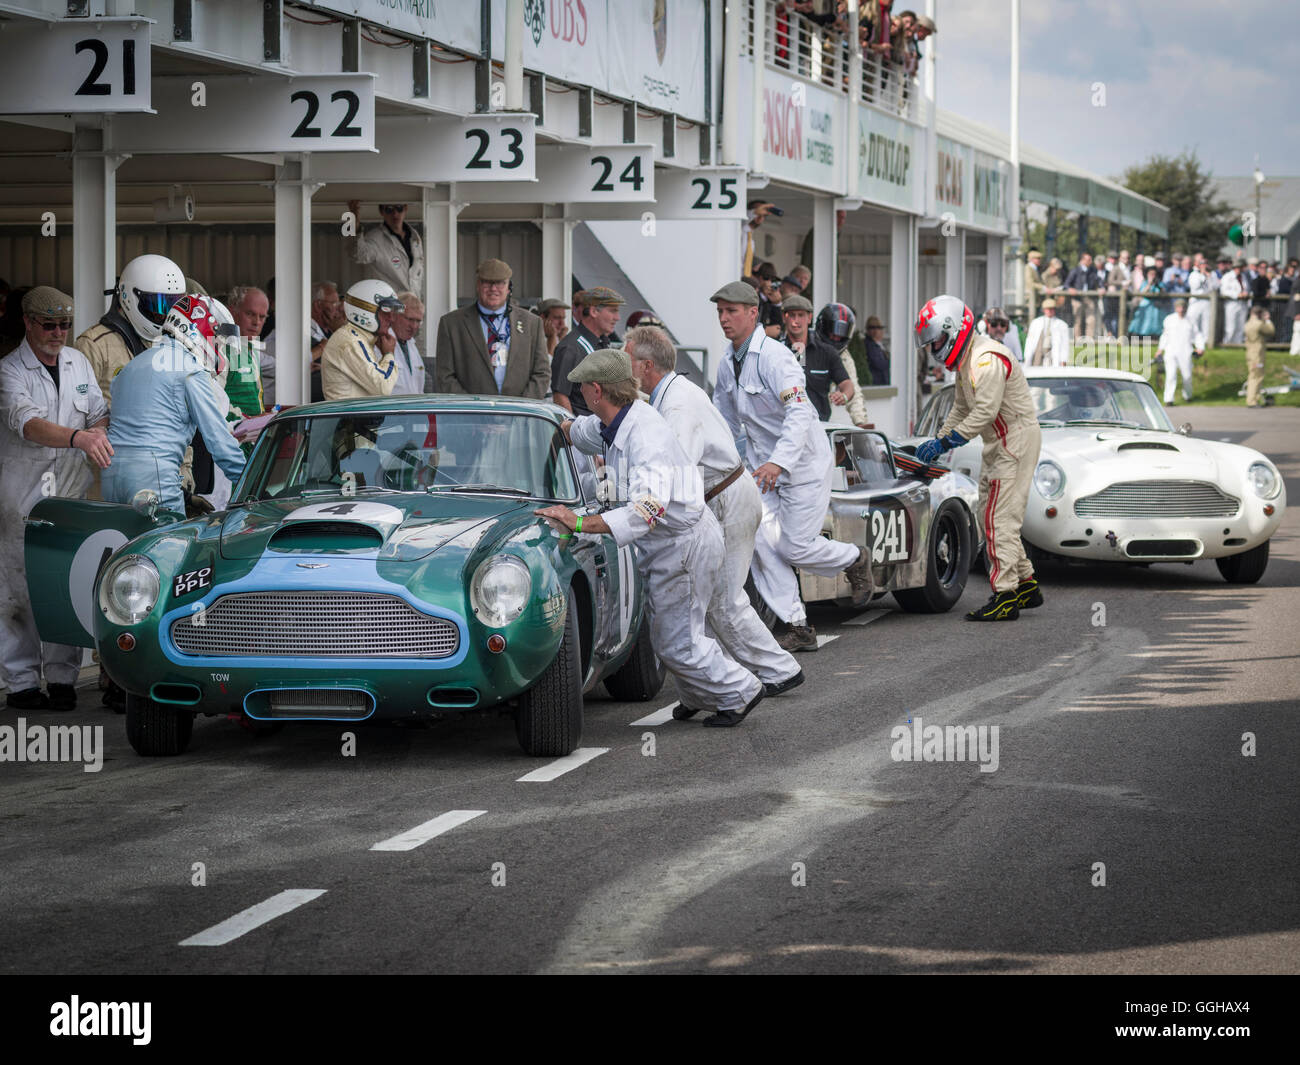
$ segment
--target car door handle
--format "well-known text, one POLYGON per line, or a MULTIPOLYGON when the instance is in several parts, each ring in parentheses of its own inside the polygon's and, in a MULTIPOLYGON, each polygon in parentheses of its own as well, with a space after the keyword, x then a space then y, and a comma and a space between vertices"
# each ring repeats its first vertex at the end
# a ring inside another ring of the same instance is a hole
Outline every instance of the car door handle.
POLYGON ((37 519, 26 517, 24 520, 24 525, 36 527, 53 527, 54 523, 51 521, 43 519, 37 519))

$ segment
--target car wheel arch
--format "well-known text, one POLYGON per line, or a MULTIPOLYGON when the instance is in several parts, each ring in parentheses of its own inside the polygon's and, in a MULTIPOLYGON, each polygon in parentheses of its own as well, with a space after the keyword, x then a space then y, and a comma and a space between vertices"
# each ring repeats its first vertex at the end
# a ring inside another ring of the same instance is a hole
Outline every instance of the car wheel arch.
POLYGON ((578 618, 581 669, 584 678, 589 675, 591 665, 596 622, 592 592, 585 574, 580 570, 574 574, 569 591, 575 602, 578 618))

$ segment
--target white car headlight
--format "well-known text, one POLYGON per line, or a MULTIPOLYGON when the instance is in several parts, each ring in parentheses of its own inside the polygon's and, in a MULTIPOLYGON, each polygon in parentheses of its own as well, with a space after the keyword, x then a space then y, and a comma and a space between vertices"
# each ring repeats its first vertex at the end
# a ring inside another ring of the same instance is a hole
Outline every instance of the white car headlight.
POLYGON ((1273 499, 1279 494, 1281 486, 1281 479, 1271 465, 1262 461, 1257 461, 1249 466, 1247 473, 1248 482, 1257 496, 1264 499, 1273 499))
POLYGON ((489 627, 499 628, 518 618, 527 604, 531 593, 531 576, 527 565, 515 555, 494 555, 479 566, 471 583, 471 602, 476 618, 489 627))
POLYGON ((1034 477, 1034 484, 1039 496, 1050 501, 1059 498, 1064 489, 1066 478, 1064 473, 1060 466, 1049 460, 1038 463, 1034 477))
POLYGON ((101 579, 99 595, 100 605, 111 622, 117 625, 132 625, 147 617, 158 601, 160 585, 159 573, 153 562, 143 555, 127 555, 113 561, 101 579))

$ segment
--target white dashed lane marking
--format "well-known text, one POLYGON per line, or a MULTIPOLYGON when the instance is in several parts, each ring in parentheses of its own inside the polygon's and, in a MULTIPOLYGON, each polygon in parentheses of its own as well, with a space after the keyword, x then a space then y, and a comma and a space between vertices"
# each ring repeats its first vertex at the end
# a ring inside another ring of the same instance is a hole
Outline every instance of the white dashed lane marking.
POLYGON ((378 851, 409 851, 434 838, 487 812, 482 810, 453 810, 421 824, 403 833, 372 845, 371 850, 378 851))
POLYGON ((517 779, 517 782, 549 782, 609 751, 609 748, 579 748, 572 753, 517 779))
POLYGON ((666 723, 672 719, 672 712, 680 703, 674 702, 642 718, 630 723, 630 727, 655 727, 666 723))
POLYGON ((869 624, 878 619, 892 612, 888 609, 878 608, 869 610, 842 623, 851 626, 860 626, 869 624))
POLYGON ((839 638, 838 634, 834 635, 819 635, 816 637, 818 646, 820 648, 833 641, 839 638))
POLYGON ((179 946, 222 946, 267 923, 325 894, 325 889, 292 889, 283 891, 267 900, 247 909, 220 923, 182 941, 179 946))

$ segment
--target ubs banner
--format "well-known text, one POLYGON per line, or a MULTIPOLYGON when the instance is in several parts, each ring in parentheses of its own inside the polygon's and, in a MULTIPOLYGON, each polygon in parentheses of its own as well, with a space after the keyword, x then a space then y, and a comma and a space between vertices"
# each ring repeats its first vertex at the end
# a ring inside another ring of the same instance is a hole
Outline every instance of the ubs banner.
MULTIPOLYGON (((537 70, 553 78, 590 86, 694 120, 705 121, 705 10, 703 0, 523 0, 523 62, 526 69, 537 70)), ((504 58, 506 0, 492 0, 492 48, 494 60, 504 58)), ((477 2, 455 0, 477 14, 477 2)), ((443 7, 449 7, 449 0, 439 0, 443 7)))
POLYGON ((772 177, 828 190, 842 189, 844 172, 836 155, 841 138, 843 99, 789 75, 764 69, 763 157, 765 170, 772 177))
POLYGON ((915 126, 867 108, 861 108, 859 112, 860 131, 858 168, 860 194, 866 200, 903 209, 918 214, 924 210, 924 198, 921 182, 924 169, 921 134, 915 126))

